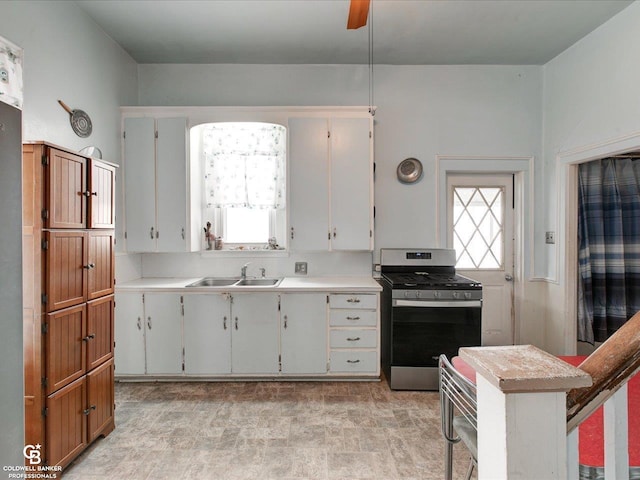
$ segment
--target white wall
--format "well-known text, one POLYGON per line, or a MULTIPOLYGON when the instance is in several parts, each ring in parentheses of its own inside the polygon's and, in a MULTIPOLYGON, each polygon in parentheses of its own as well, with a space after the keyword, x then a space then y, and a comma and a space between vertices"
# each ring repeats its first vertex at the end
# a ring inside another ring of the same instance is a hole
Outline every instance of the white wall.
MULTIPOLYGON (((378 107, 375 117, 375 250, 372 261, 377 262, 380 247, 441 246, 438 228, 438 214, 444 207, 438 203, 436 169, 436 155, 541 158, 541 124, 542 68, 533 66, 381 66, 374 66, 374 104, 378 107), (414 185, 401 185, 396 178, 396 165, 406 157, 418 157, 425 167, 423 179, 414 185)), ((368 105, 368 67, 361 65, 139 65, 139 104, 151 106, 264 106, 274 105, 329 106, 368 105)), ((542 318, 535 306, 536 301, 541 304, 538 285, 527 281, 544 271, 543 251, 535 261, 530 254, 531 231, 527 230, 525 257, 525 291, 534 303, 523 323, 521 340, 540 345, 543 339, 542 318)), ((159 266, 178 265, 177 261, 167 261, 151 255, 143 257, 143 269, 146 276, 150 272, 169 274, 159 266)), ((324 269, 330 257, 315 256, 310 257, 310 272, 324 269)), ((336 269, 348 264, 348 271, 359 268, 347 262, 335 262, 336 269)), ((235 262, 223 262, 221 268, 236 268, 235 262)), ((542 172, 537 170, 531 173, 538 178, 542 172)), ((185 256, 185 266, 193 261, 185 256)), ((280 263, 287 271, 291 265, 280 263)))
MULTIPOLYGON (((119 163, 120 127, 119 106, 136 102, 137 77, 136 64, 129 56, 71 2, 1 1, 0 6, 0 34, 25 50, 24 79, 23 140, 44 140, 75 149, 80 149, 88 145, 95 145, 102 149, 104 158, 119 163), (60 98, 73 108, 81 108, 91 116, 94 128, 91 137, 82 140, 73 133, 69 124, 69 116, 56 102, 60 98)), ((22 406, 22 363, 7 362, 8 352, 2 349, 2 364, 0 382, 3 394, 14 395, 14 403, 2 402, 0 422, 0 465, 6 466, 23 464, 23 439, 12 433, 16 418, 22 426, 23 411, 13 406, 22 406)), ((21 196, 3 188, 3 211, 21 212, 21 196)), ((16 337, 9 328, 2 328, 3 341, 10 341, 18 345, 22 344, 21 328, 16 337)), ((0 284, 13 279, 5 269, 0 269, 0 284)), ((4 181, 10 178, 4 170, 7 165, 2 164, 0 175, 4 181)), ((7 311, 3 310, 0 322, 5 323, 7 311)))
POLYGON ((567 338, 566 332, 571 332, 575 319, 567 310, 565 300, 569 294, 569 284, 564 276, 566 242, 565 227, 566 194, 565 183, 566 164, 570 161, 580 161, 613 153, 621 149, 640 148, 640 45, 637 38, 640 25, 640 3, 635 2, 609 21, 544 66, 544 90, 543 101, 544 123, 544 178, 543 182, 545 205, 544 230, 556 230, 556 245, 546 247, 546 275, 555 282, 548 285, 546 348, 555 353, 565 353, 575 338, 567 338))

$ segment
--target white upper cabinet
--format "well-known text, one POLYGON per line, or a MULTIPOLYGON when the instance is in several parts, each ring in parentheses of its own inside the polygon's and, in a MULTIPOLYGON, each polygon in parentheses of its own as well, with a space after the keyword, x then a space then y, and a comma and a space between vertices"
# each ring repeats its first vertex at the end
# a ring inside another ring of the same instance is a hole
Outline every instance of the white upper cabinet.
POLYGON ((328 120, 323 118, 291 118, 289 124, 290 206, 290 245, 293 250, 319 251, 328 249, 330 244, 328 237, 329 213, 329 152, 328 133, 329 129, 328 120))
POLYGON ((370 132, 370 118, 333 118, 331 122, 331 228, 332 250, 373 250, 373 168, 370 132))
POLYGON ((124 138, 126 246, 128 252, 175 252, 188 251, 187 204, 187 118, 175 118, 126 117, 124 121, 125 134, 124 138))
POLYGON ((371 250, 373 246, 373 158, 372 121, 370 117, 348 118, 289 118, 290 207, 290 235, 291 249, 301 251, 352 250, 371 250))

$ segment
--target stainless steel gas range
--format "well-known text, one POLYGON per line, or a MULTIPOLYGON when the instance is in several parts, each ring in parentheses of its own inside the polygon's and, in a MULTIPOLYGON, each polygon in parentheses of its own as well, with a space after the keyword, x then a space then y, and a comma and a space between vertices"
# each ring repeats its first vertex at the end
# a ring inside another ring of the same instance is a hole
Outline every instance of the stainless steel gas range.
POLYGON ((450 358, 456 355, 460 346, 479 346, 481 341, 482 284, 455 273, 456 254, 453 249, 418 248, 414 249, 381 249, 381 282, 383 289, 381 304, 381 356, 382 368, 391 388, 398 390, 438 390, 438 356, 444 353, 450 358))

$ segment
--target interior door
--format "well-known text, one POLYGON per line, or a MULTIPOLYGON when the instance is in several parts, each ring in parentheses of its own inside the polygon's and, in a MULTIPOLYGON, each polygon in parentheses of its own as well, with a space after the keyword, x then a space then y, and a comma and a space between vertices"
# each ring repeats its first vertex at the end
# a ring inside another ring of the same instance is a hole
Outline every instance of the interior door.
POLYGON ((448 194, 448 246, 456 250, 456 269, 459 274, 481 281, 483 287, 482 330, 482 345, 507 345, 515 343, 515 335, 513 278, 514 274, 514 182, 512 174, 466 174, 447 176, 448 194))

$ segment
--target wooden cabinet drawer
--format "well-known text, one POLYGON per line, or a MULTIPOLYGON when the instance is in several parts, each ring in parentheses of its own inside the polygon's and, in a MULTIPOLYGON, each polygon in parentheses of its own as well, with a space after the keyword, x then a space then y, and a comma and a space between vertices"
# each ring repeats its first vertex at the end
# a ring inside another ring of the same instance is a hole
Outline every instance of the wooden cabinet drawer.
POLYGON ((331 294, 329 302, 331 308, 365 309, 377 309, 377 296, 374 294, 331 294))
POLYGON ((332 309, 330 312, 330 326, 377 326, 377 311, 365 310, 332 309))
POLYGON ((368 372, 375 373, 377 370, 377 353, 374 351, 363 351, 331 350, 330 357, 330 373, 359 373, 368 372))
POLYGON ((375 348, 377 345, 377 330, 331 330, 330 335, 330 344, 331 348, 375 348))

